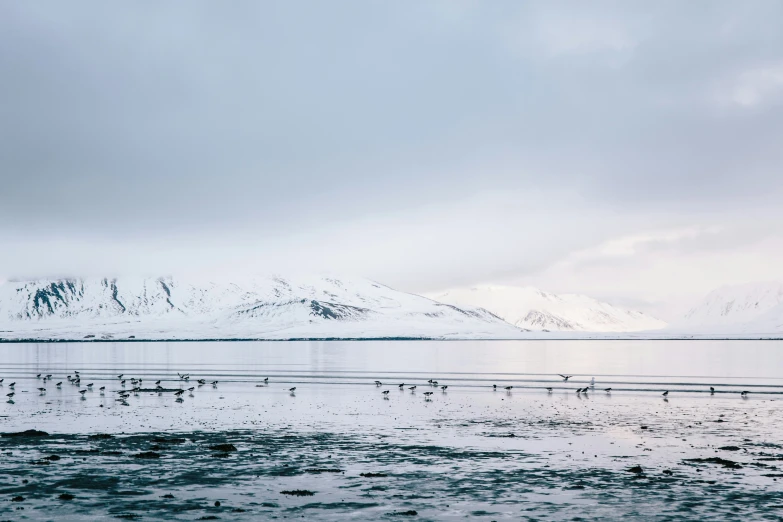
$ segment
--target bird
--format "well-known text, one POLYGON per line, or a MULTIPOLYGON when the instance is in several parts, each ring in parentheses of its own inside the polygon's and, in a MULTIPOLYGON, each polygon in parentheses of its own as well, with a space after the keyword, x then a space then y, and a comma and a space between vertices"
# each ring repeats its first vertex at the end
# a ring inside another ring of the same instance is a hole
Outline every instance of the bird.
POLYGON ((156 385, 160 385, 161 381, 162 380, 159 380, 155 382, 156 385))
POLYGON ((497 385, 495 384, 491 385, 493 386, 493 390, 496 390, 497 389, 497 385))
POLYGON ((44 393, 46 392, 46 388, 45 388, 41 387, 43 388, 38 388, 38 391, 43 394, 44 393))
POLYGON ((98 389, 102 392, 105 391, 106 387, 104 386, 102 386, 98 389))
POLYGON ((91 388, 93 387, 93 383, 90 383, 86 385, 88 387, 86 388, 91 388))
POLYGON ((377 380, 375 382, 376 387, 377 386, 381 386, 382 384, 382 382, 377 380))
POLYGON ((124 375, 125 374, 120 374, 116 377, 121 380, 124 375))
MULTIPOLYGON (((198 379, 197 382, 200 386, 206 384, 206 380, 204 379, 198 379)), ((157 381, 156 384, 160 384, 160 381, 157 381)))
POLYGON ((714 387, 710 387, 710 394, 713 395, 714 395, 715 392, 715 388, 714 387))
POLYGON ((564 382, 569 380, 569 379, 574 376, 570 375, 569 375, 557 374, 563 378, 564 382))
POLYGON ((399 389, 401 389, 402 390, 404 386, 404 383, 402 383, 398 385, 399 389))
POLYGON ((37 374, 37 378, 40 379, 41 378, 41 374, 39 374, 41 373, 37 374))
POLYGON ((606 393, 610 393, 612 390, 612 388, 608 388, 604 390, 606 393))
POLYGON ((448 385, 443 385, 442 384, 441 388, 444 392, 448 387, 448 385))
POLYGON ((10 398, 14 396, 15 394, 15 392, 12 392, 5 395, 10 398))
POLYGON ((408 389, 412 391, 414 391, 415 390, 417 386, 415 385, 412 386, 408 388, 408 389))
POLYGON ((47 374, 46 377, 46 379, 50 380, 51 379, 53 375, 51 374, 47 374))
POLYGON ((662 393, 663 397, 667 397, 669 393, 668 390, 662 393))
POLYGON ((430 378, 427 382, 431 384, 433 383, 433 380, 431 379, 430 378))
POLYGON ((426 391, 428 392, 424 392, 424 395, 428 397, 432 395, 434 393, 430 391, 426 391))
POLYGON ((4 378, 0 379, 0 384, 2 384, 4 380, 4 378))
POLYGON ((289 392, 294 393, 296 389, 296 387, 293 387, 289 389, 289 392))
POLYGON ((179 390, 173 393, 176 395, 179 396, 183 394, 184 392, 184 390, 180 390, 182 389, 179 390))
POLYGON ((745 390, 741 392, 741 396, 743 397, 747 397, 747 396, 750 392, 746 390, 745 390))
POLYGON ((268 384, 269 379, 267 376, 264 380, 265 385, 267 382, 268 384))
POLYGON ((553 389, 550 387, 545 388, 547 389, 548 393, 552 393, 553 389))
POLYGON ((439 385, 438 384, 438 381, 432 381, 432 385, 435 386, 439 385))
POLYGON ((125 380, 122 380, 121 383, 122 386, 125 386, 126 382, 125 380))
POLYGON ((16 383, 14 382, 13 382, 9 384, 9 388, 14 388, 16 383))
POLYGON ((84 396, 84 394, 88 391, 85 389, 81 390, 79 390, 79 393, 83 395, 82 396, 84 396))
POLYGON ((196 387, 192 387, 188 388, 189 393, 190 392, 193 392, 195 388, 196 387))
POLYGON ((61 380, 60 383, 59 381, 56 385, 57 388, 60 388, 62 384, 61 380))
POLYGON ((214 381, 211 383, 213 387, 216 387, 218 383, 217 379, 216 381, 214 381))
POLYGON ((381 393, 383 393, 383 395, 387 395, 389 394, 389 390, 385 390, 381 393))
POLYGON ((506 385, 505 390, 510 391, 513 389, 513 386, 507 386, 506 385))
POLYGON ((582 390, 582 388, 578 388, 576 391, 576 394, 580 394, 582 390))

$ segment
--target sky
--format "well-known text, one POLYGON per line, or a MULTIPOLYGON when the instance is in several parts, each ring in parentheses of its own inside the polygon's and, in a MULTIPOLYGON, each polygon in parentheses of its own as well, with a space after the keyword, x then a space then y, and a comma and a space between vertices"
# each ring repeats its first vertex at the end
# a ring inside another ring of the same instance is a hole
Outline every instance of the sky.
POLYGON ((583 293, 672 320, 717 286, 783 277, 783 0, 615 2, 425 0, 245 1, 0 1, 0 279, 88 275, 328 272, 370 277, 400 289, 422 293, 475 284, 530 284, 548 291, 583 293))

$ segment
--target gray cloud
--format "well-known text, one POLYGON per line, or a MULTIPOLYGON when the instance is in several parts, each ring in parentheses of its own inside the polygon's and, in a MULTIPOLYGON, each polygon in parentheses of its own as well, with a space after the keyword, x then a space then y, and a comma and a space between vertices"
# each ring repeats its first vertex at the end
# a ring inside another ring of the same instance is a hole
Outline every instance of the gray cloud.
MULTIPOLYGON (((736 219, 752 208, 774 209, 783 193, 783 79, 783 5, 778 1, 738 2, 374 2, 345 0, 337 2, 139 2, 115 5, 101 2, 0 2, 0 237, 18 253, 0 263, 1 273, 59 269, 58 260, 41 261, 46 244, 56 239, 80 245, 85 258, 99 257, 100 242, 114 241, 152 252, 160 241, 191 259, 195 244, 221 243, 224 263, 241 256, 271 266, 270 258, 297 256, 370 274, 390 275, 404 285, 419 287, 531 273, 573 251, 639 229, 736 219), (488 213, 485 193, 504 194, 513 202, 488 213), (465 261, 444 275, 438 267, 451 258, 465 261), (389 263, 396 248, 412 253, 389 263)), ((71 265, 97 268, 74 253, 71 265)), ((100 265, 123 267, 123 262, 107 256, 100 265)))

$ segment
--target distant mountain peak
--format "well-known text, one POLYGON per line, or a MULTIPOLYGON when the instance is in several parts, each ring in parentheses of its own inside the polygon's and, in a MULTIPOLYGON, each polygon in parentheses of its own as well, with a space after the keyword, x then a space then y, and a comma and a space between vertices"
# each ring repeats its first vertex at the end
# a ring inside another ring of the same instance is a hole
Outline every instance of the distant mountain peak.
POLYGON ((674 329, 689 331, 714 331, 743 333, 747 332, 758 333, 780 333, 783 329, 783 282, 775 281, 766 281, 722 286, 710 292, 704 299, 685 314, 683 320, 673 325, 674 329))
POLYGON ((665 327, 666 323, 641 312, 627 310, 580 294, 557 294, 546 292, 534 287, 522 286, 483 285, 456 289, 429 295, 434 299, 459 305, 485 308, 518 327, 538 331, 607 332, 632 332, 661 329, 665 327))

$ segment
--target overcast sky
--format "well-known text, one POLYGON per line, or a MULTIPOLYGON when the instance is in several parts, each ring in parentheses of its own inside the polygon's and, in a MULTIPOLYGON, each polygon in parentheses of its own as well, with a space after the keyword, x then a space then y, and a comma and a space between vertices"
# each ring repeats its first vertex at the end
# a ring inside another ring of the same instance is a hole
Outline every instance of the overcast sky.
POLYGON ((479 283, 532 284, 551 291, 584 293, 672 318, 714 286, 783 276, 783 1, 566 2, 389 0, 178 2, 0 1, 0 278, 60 275, 311 272, 325 271, 371 277, 405 290, 423 292, 479 283))

